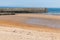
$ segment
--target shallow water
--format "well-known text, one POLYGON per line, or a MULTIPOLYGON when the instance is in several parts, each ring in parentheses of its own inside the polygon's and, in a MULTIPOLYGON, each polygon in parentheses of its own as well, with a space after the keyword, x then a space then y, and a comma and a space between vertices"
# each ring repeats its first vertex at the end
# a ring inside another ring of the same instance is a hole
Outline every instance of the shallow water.
POLYGON ((33 18, 31 19, 26 20, 28 21, 24 21, 28 24, 38 25, 42 25, 54 28, 60 28, 60 20, 54 20, 42 19, 33 18))

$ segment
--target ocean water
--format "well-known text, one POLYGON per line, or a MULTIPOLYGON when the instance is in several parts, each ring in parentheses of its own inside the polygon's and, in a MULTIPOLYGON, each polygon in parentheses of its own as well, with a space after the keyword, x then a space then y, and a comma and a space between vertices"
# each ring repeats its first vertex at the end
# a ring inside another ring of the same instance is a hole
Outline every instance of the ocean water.
POLYGON ((60 8, 48 8, 48 14, 51 14, 56 15, 54 14, 59 15, 60 15, 60 8))

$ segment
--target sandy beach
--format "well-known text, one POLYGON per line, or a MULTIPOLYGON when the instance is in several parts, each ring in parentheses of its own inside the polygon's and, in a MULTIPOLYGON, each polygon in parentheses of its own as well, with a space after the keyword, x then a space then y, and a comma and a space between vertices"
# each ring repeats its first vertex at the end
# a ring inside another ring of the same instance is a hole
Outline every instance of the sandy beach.
POLYGON ((2 16, 1 14, 0 19, 0 37, 1 35, 0 40, 5 40, 3 39, 10 40, 60 40, 60 23, 59 19, 60 21, 60 16, 55 16, 42 14, 18 14, 14 15, 6 15, 2 16))

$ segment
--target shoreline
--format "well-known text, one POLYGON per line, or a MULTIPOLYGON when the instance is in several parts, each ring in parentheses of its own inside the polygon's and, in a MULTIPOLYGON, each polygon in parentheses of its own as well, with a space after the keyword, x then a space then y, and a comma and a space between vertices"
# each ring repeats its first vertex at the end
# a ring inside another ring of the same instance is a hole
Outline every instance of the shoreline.
POLYGON ((33 17, 37 18, 41 18, 54 20, 60 20, 60 16, 56 15, 52 15, 40 14, 32 14, 28 13, 30 14, 16 14, 16 16, 28 17, 32 17, 33 19, 33 17))

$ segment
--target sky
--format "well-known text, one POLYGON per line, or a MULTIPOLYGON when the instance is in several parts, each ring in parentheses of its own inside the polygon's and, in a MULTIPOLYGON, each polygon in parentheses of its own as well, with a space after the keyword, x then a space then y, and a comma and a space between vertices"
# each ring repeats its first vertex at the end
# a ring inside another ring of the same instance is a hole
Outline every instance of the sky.
POLYGON ((60 0, 0 0, 0 7, 39 7, 52 8, 60 8, 60 0))

